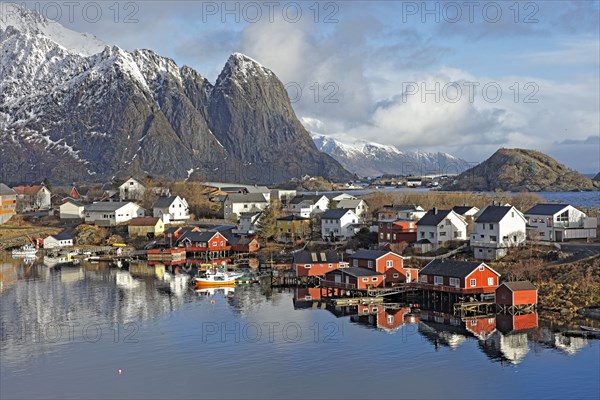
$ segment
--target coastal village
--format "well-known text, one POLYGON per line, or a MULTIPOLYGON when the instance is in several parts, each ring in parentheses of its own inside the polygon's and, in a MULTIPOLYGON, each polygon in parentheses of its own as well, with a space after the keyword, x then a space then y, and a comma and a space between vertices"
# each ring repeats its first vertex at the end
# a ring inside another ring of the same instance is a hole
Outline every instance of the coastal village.
MULTIPOLYGON (((44 263, 50 267, 89 261, 106 261, 121 268, 140 269, 139 261, 148 268, 161 268, 200 289, 258 282, 277 288, 294 288, 295 308, 325 308, 337 315, 352 315, 355 320, 393 331, 409 321, 430 319, 434 323, 460 321, 478 336, 487 336, 502 323, 503 330, 525 330, 537 327, 537 310, 545 305, 536 285, 509 270, 511 254, 535 247, 548 254, 555 254, 563 243, 590 244, 597 241, 597 219, 569 204, 536 203, 523 210, 508 203, 491 202, 481 208, 463 203, 446 209, 425 208, 418 204, 378 204, 367 195, 354 195, 351 183, 337 191, 311 192, 232 183, 204 182, 190 191, 187 184, 160 186, 132 176, 123 181, 96 187, 85 186, 53 187, 46 182, 37 185, 9 187, 0 183, 0 233, 0 244, 15 257, 43 256, 44 263)), ((594 337, 595 331, 573 331, 574 336, 594 337)), ((593 303, 598 293, 588 296, 593 303)))

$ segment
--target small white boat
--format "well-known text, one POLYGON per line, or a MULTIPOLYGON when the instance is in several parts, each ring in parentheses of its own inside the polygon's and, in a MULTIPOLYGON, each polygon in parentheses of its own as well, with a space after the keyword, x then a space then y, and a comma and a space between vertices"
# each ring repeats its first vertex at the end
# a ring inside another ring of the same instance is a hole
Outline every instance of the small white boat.
POLYGON ((243 273, 238 273, 228 272, 222 269, 214 270, 209 269, 203 276, 195 277, 195 282, 197 287, 232 285, 234 285, 236 280, 243 276, 243 273))
POLYGON ((19 256, 30 257, 35 256, 38 251, 34 246, 30 245, 25 245, 17 249, 13 249, 12 251, 12 255, 15 256, 19 256))

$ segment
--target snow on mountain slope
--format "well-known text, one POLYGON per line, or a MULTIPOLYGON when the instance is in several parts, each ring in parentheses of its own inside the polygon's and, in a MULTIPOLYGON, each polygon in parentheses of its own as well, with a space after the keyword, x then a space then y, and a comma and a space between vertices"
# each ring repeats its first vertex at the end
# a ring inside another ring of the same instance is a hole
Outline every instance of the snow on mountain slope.
POLYGON ((66 28, 54 21, 48 19, 35 12, 15 5, 9 4, 3 10, 2 16, 0 19, 0 30, 6 30, 10 25, 22 32, 28 32, 33 35, 42 35, 58 44, 69 52, 85 56, 89 56, 103 51, 106 44, 93 35, 73 31, 66 28))
POLYGON ((391 145, 387 145, 361 140, 357 140, 349 144, 324 135, 311 134, 318 149, 328 154, 334 158, 350 171, 361 176, 377 176, 385 174, 412 174, 451 173, 459 173, 469 168, 468 162, 446 153, 418 152, 404 152, 391 145))

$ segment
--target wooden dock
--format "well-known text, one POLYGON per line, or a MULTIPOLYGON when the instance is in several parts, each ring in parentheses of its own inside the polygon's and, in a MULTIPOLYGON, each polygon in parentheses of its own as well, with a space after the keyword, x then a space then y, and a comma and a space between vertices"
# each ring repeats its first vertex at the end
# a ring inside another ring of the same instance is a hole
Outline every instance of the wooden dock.
POLYGON ((495 313, 496 305, 494 302, 458 302, 453 305, 454 315, 458 315, 462 317, 468 316, 481 315, 486 315, 495 313))

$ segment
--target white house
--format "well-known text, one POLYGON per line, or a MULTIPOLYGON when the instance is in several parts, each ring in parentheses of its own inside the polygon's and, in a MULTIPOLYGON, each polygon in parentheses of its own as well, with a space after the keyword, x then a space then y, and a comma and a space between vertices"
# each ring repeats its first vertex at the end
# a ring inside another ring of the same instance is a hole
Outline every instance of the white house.
POLYGON ((252 212, 241 213, 238 224, 237 229, 232 232, 242 235, 252 235, 256 234, 259 222, 262 215, 262 211, 256 211, 252 212))
POLYGON ((299 216, 305 218, 310 218, 317 214, 322 213, 328 209, 329 205, 329 199, 324 195, 300 195, 291 199, 287 206, 287 210, 290 214, 299 216))
POLYGON ((451 210, 439 210, 435 208, 426 213, 417 223, 417 244, 430 245, 425 247, 421 250, 426 251, 446 245, 450 241, 456 241, 467 240, 467 222, 464 217, 451 210))
POLYGON ((282 204, 287 205, 291 199, 295 197, 298 191, 294 190, 272 189, 270 193, 271 193, 271 198, 275 199, 275 198, 279 200, 282 204))
POLYGON ((262 211, 268 206, 269 202, 263 193, 229 193, 224 202, 224 219, 231 220, 238 220, 241 214, 247 212, 262 211))
POLYGON ((121 223, 126 222, 134 218, 144 216, 144 209, 138 205, 132 202, 97 202, 84 207, 84 217, 86 223, 95 224, 101 226, 114 226, 121 223))
POLYGON ((43 247, 46 249, 60 248, 69 246, 73 246, 73 237, 65 232, 59 234, 46 237, 43 241, 43 247))
POLYGON ((348 209, 352 209, 357 216, 363 220, 367 215, 368 209, 368 205, 364 200, 360 199, 343 199, 336 202, 336 208, 348 209))
POLYGON ((335 195, 331 195, 327 196, 333 201, 336 202, 338 202, 342 200, 355 200, 358 198, 354 196, 346 193, 342 193, 340 194, 335 195))
POLYGON ((35 185, 33 186, 19 186, 12 188, 16 193, 16 207, 18 212, 25 212, 43 210, 48 210, 51 206, 51 192, 45 185, 35 185))
POLYGON ((119 186, 119 195, 121 201, 132 200, 142 200, 146 189, 142 182, 130 176, 123 184, 119 186))
POLYGON ((60 219, 84 219, 84 205, 74 200, 68 200, 59 206, 59 211, 60 219))
POLYGON ((480 209, 478 207, 470 206, 455 206, 452 210, 463 217, 467 221, 468 225, 467 233, 470 234, 474 232, 475 226, 474 222, 476 218, 479 214, 480 209))
POLYGON ((353 237, 360 228, 359 223, 359 217, 350 209, 330 209, 321 214, 321 224, 322 238, 325 240, 345 240, 353 237))
POLYGON ((597 222, 596 218, 587 217, 587 215, 573 206, 566 204, 538 204, 524 213, 527 220, 527 234, 530 238, 543 241, 555 241, 560 242, 571 239, 583 239, 596 238, 597 222))
POLYGON ((173 223, 177 224, 179 223, 183 223, 190 218, 189 211, 189 207, 187 202, 185 199, 178 196, 170 196, 166 197, 159 197, 153 206, 153 218, 161 218, 164 224, 173 223))
POLYGON ((475 222, 475 231, 470 236, 470 244, 474 252, 474 258, 479 259, 492 260, 500 258, 507 254, 508 248, 517 246, 525 242, 526 236, 526 220, 523 214, 513 206, 509 205, 500 206, 494 205, 487 205, 480 213, 475 222))

